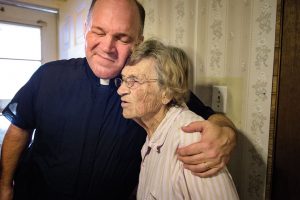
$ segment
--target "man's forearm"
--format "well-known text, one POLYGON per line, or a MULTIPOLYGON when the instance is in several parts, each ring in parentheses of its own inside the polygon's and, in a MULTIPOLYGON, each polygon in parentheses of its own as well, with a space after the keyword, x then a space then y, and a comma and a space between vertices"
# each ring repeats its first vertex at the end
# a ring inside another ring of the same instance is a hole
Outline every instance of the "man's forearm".
POLYGON ((221 127, 222 131, 220 132, 224 135, 225 133, 227 138, 226 144, 228 144, 228 146, 232 146, 230 149, 232 150, 236 144, 237 140, 237 130, 235 126, 231 120, 229 118, 222 114, 213 114, 208 118, 208 122, 209 121, 221 127))
POLYGON ((8 187, 12 185, 13 177, 16 168, 22 153, 26 147, 28 143, 29 135, 29 131, 24 130, 17 127, 11 124, 7 131, 4 138, 1 153, 1 175, 0 179, 1 187, 8 187))
POLYGON ((228 127, 232 129, 236 134, 236 128, 232 121, 229 118, 222 114, 215 114, 211 115, 208 119, 208 121, 212 122, 220 126, 221 127, 228 127))

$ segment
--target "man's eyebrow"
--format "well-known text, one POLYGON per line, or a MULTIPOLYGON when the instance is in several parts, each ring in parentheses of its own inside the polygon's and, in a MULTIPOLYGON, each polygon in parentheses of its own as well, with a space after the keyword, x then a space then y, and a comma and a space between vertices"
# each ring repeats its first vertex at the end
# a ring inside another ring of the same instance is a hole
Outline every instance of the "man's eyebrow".
POLYGON ((120 32, 116 32, 118 33, 114 33, 113 36, 117 38, 125 38, 129 41, 133 41, 133 37, 128 33, 120 32))
POLYGON ((118 33, 113 34, 118 36, 121 37, 130 37, 130 35, 126 33, 120 32, 116 32, 118 33))
POLYGON ((91 29, 96 29, 104 32, 106 31, 102 28, 98 26, 92 26, 91 29))
MULTIPOLYGON (((121 32, 117 32, 112 35, 115 37, 129 37, 127 38, 132 40, 134 38, 129 34, 131 33, 121 32)), ((106 33, 106 30, 101 27, 97 26, 91 26, 91 29, 95 29, 103 32, 106 33)))

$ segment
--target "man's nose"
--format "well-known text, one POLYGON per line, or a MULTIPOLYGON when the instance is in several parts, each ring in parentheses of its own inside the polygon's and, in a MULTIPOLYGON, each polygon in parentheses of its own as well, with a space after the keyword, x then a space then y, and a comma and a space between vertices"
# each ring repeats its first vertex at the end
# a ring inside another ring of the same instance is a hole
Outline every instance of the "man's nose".
POLYGON ((106 52, 110 53, 115 47, 115 42, 113 37, 108 35, 107 35, 104 37, 103 38, 101 42, 101 45, 104 52, 106 52))

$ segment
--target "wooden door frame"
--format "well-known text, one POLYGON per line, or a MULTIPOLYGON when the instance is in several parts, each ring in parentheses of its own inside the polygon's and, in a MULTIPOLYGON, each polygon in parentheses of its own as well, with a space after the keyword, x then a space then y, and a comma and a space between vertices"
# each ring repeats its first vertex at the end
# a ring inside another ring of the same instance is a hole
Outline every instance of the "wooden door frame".
POLYGON ((277 120, 277 111, 278 105, 279 87, 280 73, 281 61, 281 52, 282 42, 281 44, 282 36, 282 31, 283 25, 282 27, 283 19, 282 21, 283 13, 283 0, 277 0, 276 22, 275 31, 275 36, 274 57, 273 72, 271 101, 270 116, 269 142, 268 150, 267 169, 267 177, 266 184, 265 199, 267 200, 271 199, 272 187, 273 164, 274 158, 274 148, 276 132, 277 120))

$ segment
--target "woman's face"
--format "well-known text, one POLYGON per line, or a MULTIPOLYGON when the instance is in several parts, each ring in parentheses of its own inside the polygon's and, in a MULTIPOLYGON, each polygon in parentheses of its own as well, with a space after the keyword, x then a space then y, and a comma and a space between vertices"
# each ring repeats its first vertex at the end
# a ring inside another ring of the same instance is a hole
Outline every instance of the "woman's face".
POLYGON ((121 97, 121 105, 123 109, 123 115, 125 118, 150 119, 156 116, 162 108, 162 107, 166 106, 162 102, 162 92, 158 85, 157 78, 157 74, 154 66, 155 62, 150 58, 143 59, 136 64, 132 66, 125 66, 121 73, 123 81, 117 92, 121 97))

